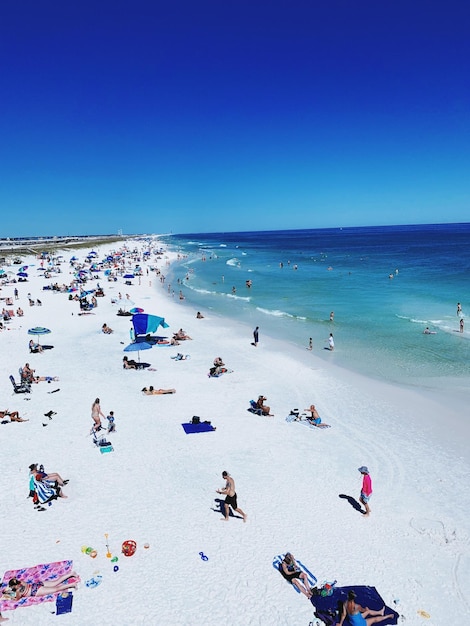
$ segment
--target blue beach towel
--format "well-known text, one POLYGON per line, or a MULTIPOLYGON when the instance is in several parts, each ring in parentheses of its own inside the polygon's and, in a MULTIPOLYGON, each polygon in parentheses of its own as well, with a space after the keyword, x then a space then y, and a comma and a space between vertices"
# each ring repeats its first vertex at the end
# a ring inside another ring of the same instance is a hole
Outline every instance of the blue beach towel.
POLYGON ((186 434, 190 434, 204 432, 211 432, 217 430, 212 425, 208 423, 203 422, 198 424, 187 423, 183 423, 182 426, 186 434))
MULTIPOLYGON (((332 595, 328 596, 315 595, 310 599, 315 609, 315 616, 324 622, 326 626, 333 626, 340 619, 338 608, 339 603, 346 602, 348 591, 352 590, 356 593, 355 603, 374 610, 381 610, 385 603, 377 591, 375 587, 363 586, 351 586, 349 587, 334 587, 332 595)), ((399 614, 388 606, 385 606, 385 614, 394 614, 394 617, 380 622, 381 626, 397 624, 399 614)))

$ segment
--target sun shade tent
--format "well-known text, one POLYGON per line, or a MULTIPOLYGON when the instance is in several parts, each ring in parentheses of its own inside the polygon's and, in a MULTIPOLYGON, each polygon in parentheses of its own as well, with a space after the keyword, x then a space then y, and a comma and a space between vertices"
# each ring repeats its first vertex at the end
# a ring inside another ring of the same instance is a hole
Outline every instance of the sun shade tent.
POLYGON ((143 313, 144 314, 139 314, 133 315, 132 321, 134 329, 135 336, 137 337, 140 335, 147 335, 156 332, 159 326, 161 326, 164 328, 168 328, 169 326, 162 317, 157 316, 143 313))

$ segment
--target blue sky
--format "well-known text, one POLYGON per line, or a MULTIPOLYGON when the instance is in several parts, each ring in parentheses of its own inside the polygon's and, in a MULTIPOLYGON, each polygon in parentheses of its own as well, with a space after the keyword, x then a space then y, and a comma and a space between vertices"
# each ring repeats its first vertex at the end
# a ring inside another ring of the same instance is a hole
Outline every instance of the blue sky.
POLYGON ((470 195, 470 4, 464 0, 375 2, 360 0, 247 2, 130 0, 69 2, 18 0, 0 2, 0 236, 91 234, 99 233, 196 232, 469 221, 470 195))

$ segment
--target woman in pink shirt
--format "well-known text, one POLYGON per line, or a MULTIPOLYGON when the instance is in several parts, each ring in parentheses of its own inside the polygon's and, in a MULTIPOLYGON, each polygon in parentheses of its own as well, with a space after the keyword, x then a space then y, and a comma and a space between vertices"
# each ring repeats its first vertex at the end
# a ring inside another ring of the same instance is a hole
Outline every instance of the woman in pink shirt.
POLYGON ((368 468, 366 466, 362 466, 357 470, 362 474, 363 478, 362 487, 360 496, 360 500, 365 507, 365 511, 364 515, 367 516, 370 514, 370 509, 368 503, 370 498, 372 494, 372 483, 368 468))

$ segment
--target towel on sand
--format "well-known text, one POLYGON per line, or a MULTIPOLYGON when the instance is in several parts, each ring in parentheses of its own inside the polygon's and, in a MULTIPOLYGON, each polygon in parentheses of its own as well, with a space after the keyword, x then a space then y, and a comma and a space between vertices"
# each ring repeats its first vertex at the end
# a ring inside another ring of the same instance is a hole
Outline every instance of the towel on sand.
POLYGON ((183 423, 182 426, 187 434, 190 434, 202 432, 208 432, 216 430, 211 424, 202 422, 198 424, 187 423, 183 423))
MULTIPOLYGON (((315 595, 310 599, 315 608, 315 616, 324 622, 326 626, 333 626, 339 620, 338 603, 347 601, 347 592, 351 590, 355 592, 356 596, 355 600, 357 604, 375 610, 381 610, 385 603, 377 591, 375 587, 363 586, 350 586, 346 587, 333 587, 333 592, 331 596, 315 595)), ((385 614, 389 614, 393 613, 395 617, 380 622, 381 626, 396 624, 399 616, 397 612, 386 606, 385 610, 385 614)))
MULTIPOLYGON (((16 578, 29 584, 36 582, 43 582, 47 580, 54 580, 72 572, 73 560, 68 560, 57 562, 37 565, 33 567, 6 571, 0 585, 0 595, 8 585, 9 579, 16 578)), ((57 594, 53 593, 40 597, 29 597, 18 600, 0 600, 0 611, 15 609, 19 607, 28 606, 54 600, 57 594)))

